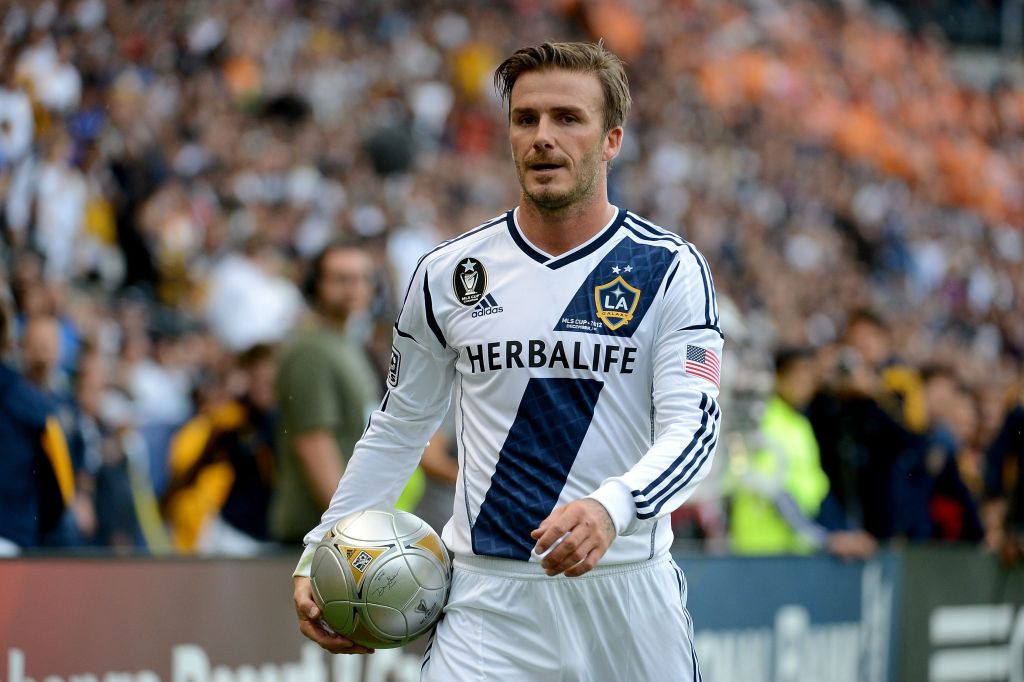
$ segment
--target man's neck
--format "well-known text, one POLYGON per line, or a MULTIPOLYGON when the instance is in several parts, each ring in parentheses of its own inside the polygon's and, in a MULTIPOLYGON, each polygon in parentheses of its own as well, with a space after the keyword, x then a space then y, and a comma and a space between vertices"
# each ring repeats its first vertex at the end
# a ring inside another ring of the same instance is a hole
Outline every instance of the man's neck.
POLYGON ((586 242, 600 232, 612 219, 616 212, 615 207, 605 199, 569 209, 564 213, 553 213, 542 210, 523 198, 520 202, 517 214, 518 225, 531 243, 549 255, 558 256, 569 251, 586 242))
POLYGON ((316 324, 322 328, 331 330, 340 333, 344 333, 348 321, 349 315, 336 314, 332 315, 322 309, 317 309, 315 316, 316 324))

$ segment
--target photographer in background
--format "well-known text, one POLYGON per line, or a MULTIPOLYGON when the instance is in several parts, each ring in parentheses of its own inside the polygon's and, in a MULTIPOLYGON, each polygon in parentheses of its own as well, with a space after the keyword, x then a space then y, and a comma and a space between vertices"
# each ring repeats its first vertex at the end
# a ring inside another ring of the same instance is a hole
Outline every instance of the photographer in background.
POLYGON ((849 530, 830 508, 829 481, 821 466, 818 444, 810 423, 802 412, 817 390, 815 359, 812 349, 792 347, 778 350, 774 356, 775 392, 768 401, 760 425, 760 448, 748 453, 733 453, 729 466, 734 480, 730 520, 731 547, 736 553, 746 554, 809 553, 820 549, 845 559, 868 559, 878 547, 873 537, 860 530, 849 530))
POLYGON ((855 311, 849 318, 840 344, 822 347, 818 353, 818 363, 823 382, 808 406, 807 413, 820 447, 821 467, 828 477, 830 489, 845 519, 855 527, 860 527, 879 540, 892 538, 899 533, 895 522, 899 501, 895 495, 894 466, 898 458, 912 456, 924 447, 925 439, 907 427, 895 407, 895 396, 885 389, 882 373, 885 368, 897 366, 892 357, 892 341, 884 321, 869 311, 855 311))

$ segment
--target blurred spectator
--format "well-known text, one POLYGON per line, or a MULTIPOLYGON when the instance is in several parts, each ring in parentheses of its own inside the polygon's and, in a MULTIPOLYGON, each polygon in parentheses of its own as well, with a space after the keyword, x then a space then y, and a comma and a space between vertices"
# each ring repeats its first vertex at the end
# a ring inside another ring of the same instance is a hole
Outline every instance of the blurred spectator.
MULTIPOLYGON (((3 360, 0 364, 0 554, 17 553, 17 547, 33 548, 42 544, 46 534, 57 526, 75 495, 71 460, 63 433, 57 420, 54 406, 48 397, 3 360)), ((0 357, 6 357, 11 345, 12 317, 6 301, 0 301, 0 357)))
POLYGON ((75 163, 73 142, 68 135, 61 133, 50 136, 35 177, 35 212, 33 230, 34 244, 44 256, 46 279, 53 281, 65 282, 72 272, 74 249, 84 222, 88 189, 85 177, 75 163))
POLYGON ((1021 398, 1008 410, 999 433, 986 454, 986 523, 988 544, 999 552, 1005 562, 1016 564, 1024 554, 1024 476, 1021 472, 1024 464, 1024 398, 1021 398))
POLYGON ((280 274, 281 258, 269 245, 252 243, 242 252, 228 255, 212 268, 209 279, 205 315, 207 324, 223 345, 234 351, 240 351, 257 344, 281 342, 294 326, 302 311, 301 295, 292 282, 280 274))
POLYGON ((188 418, 192 411, 191 395, 193 383, 187 364, 190 360, 185 356, 180 331, 166 329, 136 333, 126 339, 121 358, 126 390, 132 402, 132 423, 143 439, 146 449, 149 469, 155 491, 159 495, 166 485, 166 453, 172 435, 188 418))
POLYGON ((894 393, 884 390, 882 374, 890 354, 885 327, 873 315, 857 313, 839 345, 822 347, 820 354, 818 371, 822 373, 821 384, 806 410, 820 448, 822 468, 828 477, 831 489, 842 513, 856 527, 861 527, 877 539, 888 539, 898 534, 896 519, 898 508, 904 502, 897 497, 897 474, 894 468, 898 460, 912 460, 921 454, 925 444, 924 438, 904 425, 901 404, 894 393))
POLYGON ((57 114, 65 114, 71 112, 79 103, 82 85, 80 74, 72 62, 75 46, 73 36, 63 35, 55 41, 51 36, 45 35, 21 52, 16 62, 15 71, 17 78, 28 85, 37 101, 48 111, 57 114))
POLYGON ((813 354, 810 349, 784 348, 775 354, 775 394, 769 399, 761 423, 762 447, 743 455, 734 452, 731 464, 733 478, 730 523, 731 548, 736 552, 746 554, 804 553, 821 550, 849 559, 870 557, 876 550, 875 539, 863 531, 826 527, 817 522, 829 493, 829 481, 821 467, 818 446, 811 424, 801 413, 815 393, 817 380, 813 354))
MULTIPOLYGON (((60 325, 57 319, 48 315, 38 314, 28 317, 23 326, 19 354, 22 374, 26 380, 44 396, 70 448, 69 453, 74 479, 78 482, 86 483, 85 463, 80 450, 76 445, 75 401, 74 390, 67 376, 60 370, 59 363, 61 352, 60 325)), ((93 529, 92 499, 86 489, 76 486, 76 493, 55 528, 44 536, 42 544, 57 547, 79 547, 86 544, 86 538, 93 529)))
POLYGON ((309 319, 301 326, 282 353, 276 387, 277 401, 280 407, 279 442, 280 477, 271 505, 271 535, 284 543, 300 543, 306 532, 317 524, 323 511, 328 505, 354 446, 379 399, 376 377, 365 351, 345 335, 346 322, 369 305, 371 294, 371 259, 362 248, 351 242, 338 241, 328 244, 312 262, 306 288, 312 309, 309 319))
POLYGON ((22 89, 15 87, 8 88, 6 83, 0 89, 0 172, 6 173, 30 151, 34 132, 34 122, 30 97, 22 89))
POLYGON ((907 539, 978 542, 983 538, 983 532, 976 502, 962 480, 958 464, 958 456, 968 434, 958 430, 963 397, 952 370, 939 366, 929 366, 922 371, 922 377, 926 417, 929 424, 922 447, 908 452, 896 463, 895 476, 897 506, 895 512, 894 533, 907 539))
MULTIPOLYGON (((845 512, 884 536, 895 532, 897 461, 913 470, 924 460, 898 458, 927 439, 931 428, 918 369, 934 363, 953 368, 964 408, 951 415, 966 483, 978 488, 982 457, 1005 418, 1000 398, 1021 376, 1024 328, 1024 83, 1011 71, 992 78, 962 78, 943 40, 908 31, 895 14, 868 3, 669 2, 452 5, 448 3, 245 3, 241 1, 15 3, 0 7, 0 257, 11 273, 18 324, 41 313, 61 321, 61 373, 72 378, 98 353, 108 375, 100 421, 124 477, 102 480, 127 492, 122 537, 159 542, 151 496, 164 488, 169 435, 198 410, 196 397, 244 348, 287 339, 302 309, 294 283, 302 265, 332 239, 357 235, 372 240, 379 286, 372 306, 347 325, 359 344, 370 344, 378 373, 386 369, 389 330, 407 277, 419 257, 460 225, 480 223, 515 201, 513 183, 503 183, 506 118, 490 92, 490 72, 501 49, 539 39, 607 39, 628 58, 635 100, 627 141, 609 179, 612 200, 677 231, 707 255, 719 286, 760 346, 809 345, 821 349, 827 385, 811 414, 820 439, 822 465, 845 512), (872 359, 874 342, 851 332, 840 354, 840 337, 862 309, 877 311, 889 358, 872 359), (970 395, 976 398, 978 428, 970 432, 970 395)), ((724 529, 717 485, 704 485, 678 526, 681 532, 721 540, 724 529)), ((760 420, 760 398, 726 411, 719 472, 747 426, 760 420)))
POLYGON ((268 540, 268 511, 276 473, 274 446, 276 423, 274 387, 275 361, 273 347, 258 344, 237 356, 238 397, 211 401, 175 434, 170 451, 169 464, 172 472, 169 486, 163 497, 163 506, 177 550, 186 553, 237 555, 253 555, 265 547, 268 540))
POLYGON ((48 394, 54 399, 64 396, 68 388, 65 383, 67 379, 57 374, 60 351, 59 324, 55 318, 47 315, 33 315, 26 320, 22 332, 20 343, 20 356, 22 372, 25 378, 40 391, 48 394))

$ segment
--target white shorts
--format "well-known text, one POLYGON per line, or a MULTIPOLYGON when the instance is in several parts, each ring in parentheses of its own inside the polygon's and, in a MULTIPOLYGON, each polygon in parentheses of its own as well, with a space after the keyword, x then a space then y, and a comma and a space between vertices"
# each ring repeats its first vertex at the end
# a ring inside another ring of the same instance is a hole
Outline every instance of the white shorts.
POLYGON ((686 608, 686 582, 681 570, 668 556, 632 564, 599 566, 579 578, 547 577, 537 563, 478 557, 455 557, 451 592, 445 611, 424 654, 421 682, 613 682, 660 680, 700 682, 699 664, 693 646, 693 625, 686 608))

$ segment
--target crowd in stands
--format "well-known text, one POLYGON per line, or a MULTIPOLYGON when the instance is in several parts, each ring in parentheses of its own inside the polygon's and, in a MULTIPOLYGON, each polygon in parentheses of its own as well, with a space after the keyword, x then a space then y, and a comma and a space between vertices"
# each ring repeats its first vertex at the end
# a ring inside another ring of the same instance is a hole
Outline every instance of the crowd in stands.
MULTIPOLYGON (((491 84, 492 68, 513 49, 545 39, 602 39, 627 62, 635 105, 608 182, 613 200, 690 240, 706 255, 715 274, 727 338, 723 379, 724 429, 714 475, 674 518, 678 536, 728 548, 735 505, 754 491, 787 529, 769 551, 831 549, 842 555, 869 556, 876 541, 954 541, 978 543, 1015 557, 1024 513, 1021 422, 1024 388, 1024 84, 1006 78, 982 85, 958 80, 940 35, 906 31, 895 14, 850 3, 660 0, 653 2, 390 2, 15 0, 0 15, 0 262, 11 377, 0 377, 0 419, 46 433, 47 414, 57 417, 66 445, 40 452, 56 475, 38 501, 64 509, 37 538, 13 545, 162 554, 195 549, 202 519, 181 508, 183 485, 204 509, 223 507, 236 479, 252 496, 231 503, 247 535, 272 541, 264 515, 274 493, 277 403, 272 377, 280 350, 310 313, 303 288, 313 258, 335 237, 357 240, 373 260, 373 301, 347 321, 346 335, 365 348, 380 381, 387 372, 392 322, 410 272, 422 252, 514 205, 518 197, 501 110, 491 84), (813 431, 812 486, 794 483, 762 427, 774 395, 813 431), (215 456, 189 440, 227 442, 231 456, 215 456), (46 409, 17 411, 25 391, 36 391, 46 409), (203 482, 222 476, 218 494, 204 498, 203 482), (174 451, 189 462, 185 482, 174 451)), ((12 485, 25 460, 7 439, 0 443, 0 479, 12 485)))

